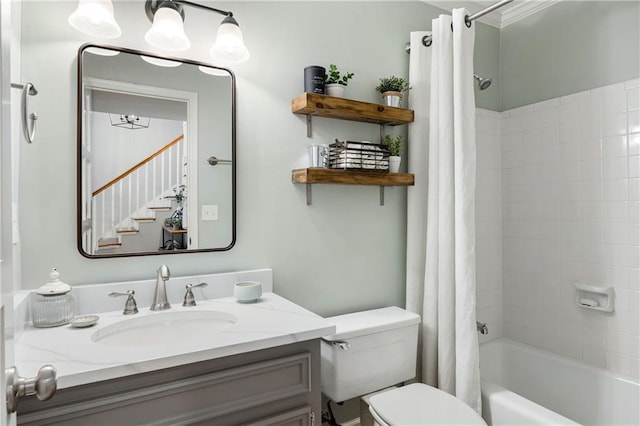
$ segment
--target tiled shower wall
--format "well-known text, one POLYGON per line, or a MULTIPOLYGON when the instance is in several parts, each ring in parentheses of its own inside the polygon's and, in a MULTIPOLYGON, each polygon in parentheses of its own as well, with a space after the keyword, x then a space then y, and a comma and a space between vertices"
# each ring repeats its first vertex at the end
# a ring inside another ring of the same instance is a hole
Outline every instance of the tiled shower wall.
POLYGON ((476 239, 477 243, 476 278, 477 320, 488 324, 489 330, 489 335, 480 335, 480 342, 501 336, 503 332, 503 305, 502 218, 501 123, 501 113, 477 108, 476 115, 477 172, 476 209, 476 239))
POLYGON ((480 111, 477 125, 478 139, 478 320, 484 320, 503 313, 491 313, 497 302, 504 298, 504 336, 624 374, 640 378, 640 80, 633 80, 502 112, 500 124, 491 116, 492 127, 488 127, 480 111), (576 306, 575 281, 600 286, 613 286, 615 290, 615 312, 607 313, 576 306), (493 232, 495 209, 489 205, 499 200, 493 190, 495 174, 487 172, 496 161, 502 161, 502 247, 492 247, 495 238, 481 238, 484 233, 493 232), (484 263, 487 256, 492 256, 502 251, 503 294, 499 294, 494 285, 483 282, 486 275, 499 280, 498 273, 484 263), (492 160, 482 158, 495 146, 484 139, 492 139, 500 126, 502 149, 492 160))

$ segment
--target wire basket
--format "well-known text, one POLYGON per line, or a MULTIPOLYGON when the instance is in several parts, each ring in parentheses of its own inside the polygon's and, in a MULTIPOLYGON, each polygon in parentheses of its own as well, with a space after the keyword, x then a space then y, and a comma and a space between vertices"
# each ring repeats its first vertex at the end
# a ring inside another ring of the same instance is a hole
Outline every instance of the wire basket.
POLYGON ((341 141, 336 139, 335 143, 329 145, 329 156, 328 167, 332 169, 351 170, 378 172, 388 172, 389 168, 389 157, 390 153, 386 146, 367 142, 341 141))

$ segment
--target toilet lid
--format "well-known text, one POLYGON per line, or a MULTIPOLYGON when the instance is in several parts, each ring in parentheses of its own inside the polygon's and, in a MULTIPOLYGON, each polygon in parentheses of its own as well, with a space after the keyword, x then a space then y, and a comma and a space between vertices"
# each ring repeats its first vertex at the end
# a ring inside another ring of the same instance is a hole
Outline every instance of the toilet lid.
POLYGON ((470 407, 462 401, 443 391, 421 383, 416 383, 375 395, 370 398, 370 406, 380 418, 390 425, 443 425, 447 424, 464 425, 486 425, 483 419, 470 407))

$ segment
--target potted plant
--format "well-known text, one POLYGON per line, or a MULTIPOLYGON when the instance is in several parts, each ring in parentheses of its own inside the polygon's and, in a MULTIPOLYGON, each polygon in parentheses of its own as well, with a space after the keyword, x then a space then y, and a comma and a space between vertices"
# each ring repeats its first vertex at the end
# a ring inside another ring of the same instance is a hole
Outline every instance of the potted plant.
POLYGON ((390 135, 385 135, 384 143, 388 147, 390 153, 389 162, 389 172, 393 173, 397 173, 399 170, 401 160, 401 156, 403 149, 403 145, 404 139, 402 135, 394 137, 390 135))
POLYGON ((335 64, 331 64, 329 68, 328 72, 325 78, 325 84, 326 94, 330 96, 339 97, 344 97, 344 93, 349 80, 354 76, 354 73, 349 72, 344 75, 342 75, 335 64))
POLYGON ((385 78, 381 78, 379 83, 376 87, 376 90, 381 93, 386 105, 388 106, 399 107, 404 92, 410 90, 410 86, 409 81, 404 78, 392 76, 385 78))

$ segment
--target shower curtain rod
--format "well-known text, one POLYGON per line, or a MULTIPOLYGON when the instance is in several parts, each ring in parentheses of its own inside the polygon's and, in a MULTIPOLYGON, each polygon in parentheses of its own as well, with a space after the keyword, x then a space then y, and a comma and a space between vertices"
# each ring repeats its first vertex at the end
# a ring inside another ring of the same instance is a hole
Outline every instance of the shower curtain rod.
MULTIPOLYGON (((472 15, 465 15, 465 22, 468 28, 471 26, 471 22, 499 8, 507 4, 512 2, 514 0, 503 0, 488 7, 483 10, 472 15)), ((425 47, 430 46, 432 41, 432 36, 428 35, 422 38, 422 42, 425 47)), ((410 43, 406 43, 405 50, 409 53, 410 51, 410 43)))

